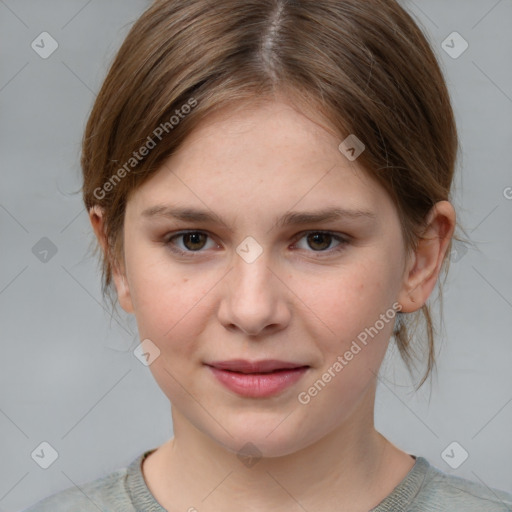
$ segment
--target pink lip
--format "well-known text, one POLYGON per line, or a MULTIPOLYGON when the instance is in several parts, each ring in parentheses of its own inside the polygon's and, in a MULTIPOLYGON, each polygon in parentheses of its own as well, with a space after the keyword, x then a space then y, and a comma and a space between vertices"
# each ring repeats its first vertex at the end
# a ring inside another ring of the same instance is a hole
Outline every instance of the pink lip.
POLYGON ((226 387, 232 391, 242 396, 249 397, 267 397, 278 393, 297 382, 307 370, 308 366, 287 362, 275 360, 269 360, 253 362, 238 359, 238 360, 223 361, 210 363, 208 365, 214 376, 226 387))
POLYGON ((234 359, 230 360, 209 362, 208 365, 222 370, 229 370, 241 373, 260 373, 271 372, 275 370, 290 369, 295 369, 301 367, 308 366, 303 364, 283 361, 281 360, 270 359, 258 361, 250 361, 242 359, 234 359))

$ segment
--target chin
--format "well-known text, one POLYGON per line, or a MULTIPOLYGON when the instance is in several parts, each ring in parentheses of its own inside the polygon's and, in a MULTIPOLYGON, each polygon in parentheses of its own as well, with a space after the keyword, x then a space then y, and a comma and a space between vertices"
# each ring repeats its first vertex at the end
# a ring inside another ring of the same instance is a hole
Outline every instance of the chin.
POLYGON ((287 428, 283 428, 283 424, 274 430, 263 428, 248 428, 242 425, 239 429, 235 430, 234 428, 228 429, 233 436, 232 438, 224 432, 221 438, 213 437, 215 441, 226 449, 234 453, 241 459, 253 457, 257 459, 262 457, 269 458, 281 457, 290 455, 308 446, 313 441, 307 439, 304 435, 300 433, 300 430, 292 425, 287 428))

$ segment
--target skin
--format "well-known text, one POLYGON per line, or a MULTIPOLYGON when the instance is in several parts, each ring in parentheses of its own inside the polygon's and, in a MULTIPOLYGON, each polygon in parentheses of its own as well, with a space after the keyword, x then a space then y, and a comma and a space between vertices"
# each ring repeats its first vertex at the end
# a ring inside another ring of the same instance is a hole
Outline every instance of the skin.
MULTIPOLYGON (((433 290, 455 225, 455 213, 449 201, 438 202, 429 214, 427 227, 415 253, 406 251, 395 206, 385 191, 356 162, 351 162, 337 149, 341 141, 327 125, 309 119, 280 98, 268 102, 225 109, 204 120, 158 172, 130 195, 124 221, 124 258, 113 272, 120 305, 136 317, 141 340, 150 339, 161 351, 149 368, 172 405, 174 436, 146 459, 142 471, 150 491, 166 510, 230 511, 243 509, 249 511, 368 511, 389 495, 414 465, 414 459, 375 431, 373 417, 377 375, 393 330, 392 320, 305 406, 298 401, 298 393, 306 391, 347 350, 360 332, 372 325, 398 301, 404 313, 419 310, 433 290), (203 363, 234 358, 257 360, 272 358, 304 364, 310 367, 298 383, 271 398, 243 398, 221 385, 203 363), (317 210, 329 206, 372 211, 376 219, 359 218, 280 227, 274 221, 288 212, 317 210), (204 209, 220 216, 225 223, 176 221, 166 217, 144 218, 142 211, 158 204, 204 209), (255 239, 264 252, 249 264, 235 250, 248 235, 255 239), (236 454, 248 441, 257 447, 262 457, 252 467, 244 466, 236 454), (339 252, 336 238, 312 240, 306 235, 328 230, 350 238, 339 252), (190 241, 186 237, 168 238, 181 230, 197 230, 209 236, 190 241), (190 252, 182 257, 171 251, 170 245, 190 252)), ((106 248, 101 210, 93 207, 89 216, 99 242, 106 248)))

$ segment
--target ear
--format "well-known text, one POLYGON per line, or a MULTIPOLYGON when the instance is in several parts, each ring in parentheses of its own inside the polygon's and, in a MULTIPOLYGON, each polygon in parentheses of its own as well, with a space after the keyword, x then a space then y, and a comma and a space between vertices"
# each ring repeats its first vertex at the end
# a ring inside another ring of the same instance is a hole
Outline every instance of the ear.
POLYGON ((404 278, 398 301, 402 306, 402 312, 407 313, 413 312, 419 309, 425 304, 437 281, 444 258, 455 229, 456 219, 455 210, 449 201, 440 201, 433 206, 427 217, 427 225, 414 252, 410 253, 404 274, 404 278))
POLYGON ((118 261, 113 257, 106 237, 103 210, 98 206, 93 206, 89 211, 89 218, 96 236, 105 256, 110 259, 113 280, 115 285, 119 302, 122 308, 128 313, 134 313, 129 287, 123 263, 118 261))

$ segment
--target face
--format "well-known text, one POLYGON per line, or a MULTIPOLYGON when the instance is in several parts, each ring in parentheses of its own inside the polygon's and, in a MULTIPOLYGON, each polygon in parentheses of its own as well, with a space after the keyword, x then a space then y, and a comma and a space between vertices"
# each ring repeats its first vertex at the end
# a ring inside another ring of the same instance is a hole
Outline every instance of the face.
POLYGON ((141 341, 148 338, 161 353, 149 366, 157 382, 171 402, 180 422, 174 429, 192 427, 234 452, 250 441, 266 456, 282 456, 306 447, 357 419, 373 414, 372 390, 393 329, 406 261, 398 214, 389 196, 365 171, 337 150, 341 140, 282 101, 220 112, 199 126, 160 170, 133 193, 127 204, 124 228, 125 280, 118 275, 115 279, 122 307, 136 316, 141 341), (294 368, 261 376, 246 368, 235 367, 253 375, 230 372, 209 365, 237 359, 252 362, 279 360, 294 368), (341 215, 323 220, 293 214, 315 214, 336 208, 341 215), (184 209, 204 212, 202 219, 184 215, 184 209))

